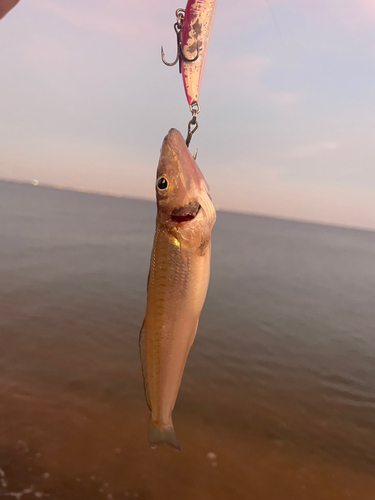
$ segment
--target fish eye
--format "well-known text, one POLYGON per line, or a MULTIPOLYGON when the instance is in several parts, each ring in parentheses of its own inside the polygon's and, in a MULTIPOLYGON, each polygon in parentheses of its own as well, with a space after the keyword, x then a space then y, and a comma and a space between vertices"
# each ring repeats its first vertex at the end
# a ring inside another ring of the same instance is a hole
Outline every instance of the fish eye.
POLYGON ((157 181, 157 186, 159 190, 165 190, 168 186, 168 182, 165 177, 161 176, 157 181))

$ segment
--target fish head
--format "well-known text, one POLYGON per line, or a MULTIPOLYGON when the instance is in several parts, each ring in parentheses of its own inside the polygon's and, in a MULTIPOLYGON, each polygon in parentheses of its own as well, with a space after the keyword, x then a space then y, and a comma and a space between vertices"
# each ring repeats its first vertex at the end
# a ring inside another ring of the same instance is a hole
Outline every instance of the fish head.
POLYGON ((157 172, 156 191, 159 221, 187 236, 192 230, 210 232, 217 216, 209 194, 209 188, 204 177, 194 159, 190 153, 180 132, 175 129, 171 129, 163 141, 157 172))

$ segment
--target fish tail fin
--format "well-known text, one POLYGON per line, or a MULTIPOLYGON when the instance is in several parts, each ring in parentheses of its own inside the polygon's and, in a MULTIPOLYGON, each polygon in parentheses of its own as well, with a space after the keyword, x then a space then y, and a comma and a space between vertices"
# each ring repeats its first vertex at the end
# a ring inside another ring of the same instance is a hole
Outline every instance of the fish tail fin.
POLYGON ((180 450, 180 446, 177 440, 174 429, 172 424, 167 427, 160 427, 155 424, 150 417, 149 426, 149 442, 152 448, 156 448, 158 444, 159 445, 165 444, 170 446, 177 450, 180 450))

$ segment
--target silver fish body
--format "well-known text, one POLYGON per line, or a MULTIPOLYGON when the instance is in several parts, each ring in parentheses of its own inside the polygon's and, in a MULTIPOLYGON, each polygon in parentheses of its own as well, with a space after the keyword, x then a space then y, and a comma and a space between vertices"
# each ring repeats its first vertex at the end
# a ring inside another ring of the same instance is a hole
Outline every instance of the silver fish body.
POLYGON ((200 315, 206 296, 210 271, 211 232, 216 216, 205 179, 188 150, 180 133, 176 129, 171 129, 163 142, 157 174, 156 192, 158 208, 154 241, 147 290, 147 302, 146 313, 140 336, 140 347, 146 396, 150 411, 149 440, 151 445, 168 444, 179 449, 172 423, 172 413, 178 393, 189 350, 194 340, 200 315))

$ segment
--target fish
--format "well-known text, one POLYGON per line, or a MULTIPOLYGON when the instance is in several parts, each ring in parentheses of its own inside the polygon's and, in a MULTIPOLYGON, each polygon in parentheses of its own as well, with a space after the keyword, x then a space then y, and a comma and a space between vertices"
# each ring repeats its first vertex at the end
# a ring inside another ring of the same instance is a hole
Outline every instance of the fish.
POLYGON ((185 11, 181 36, 181 48, 182 56, 180 60, 181 70, 186 97, 189 105, 193 103, 198 103, 199 92, 212 26, 216 8, 217 0, 188 0, 185 11))
POLYGON ((149 442, 152 448, 164 443, 176 449, 180 449, 175 433, 172 421, 172 415, 189 351, 195 338, 200 315, 205 299, 209 282, 211 250, 211 231, 216 219, 216 213, 209 192, 209 188, 198 166, 190 153, 180 132, 172 128, 163 141, 157 170, 156 185, 157 213, 156 224, 147 288, 147 301, 145 317, 140 333, 139 343, 146 398, 150 412, 149 429, 149 442))

